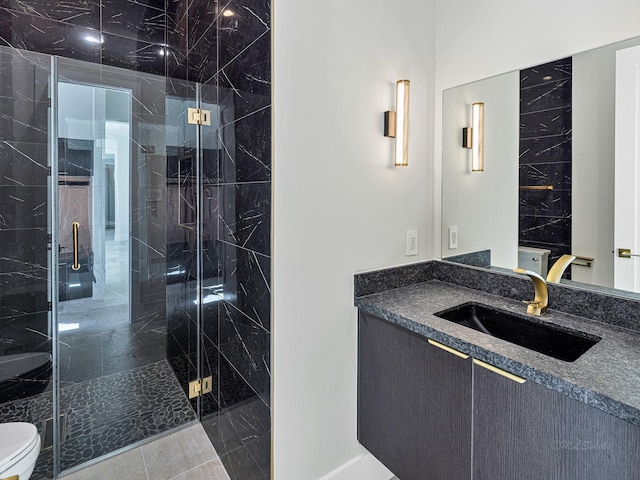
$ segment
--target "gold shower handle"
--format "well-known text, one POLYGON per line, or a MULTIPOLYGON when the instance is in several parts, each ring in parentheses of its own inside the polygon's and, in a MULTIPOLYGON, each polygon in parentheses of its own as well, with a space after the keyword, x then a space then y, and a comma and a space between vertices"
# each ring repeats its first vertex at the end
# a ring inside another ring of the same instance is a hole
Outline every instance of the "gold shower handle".
POLYGON ((80 268, 78 256, 78 232, 80 224, 76 221, 72 222, 73 236, 73 262, 72 269, 75 271, 79 270, 80 268))

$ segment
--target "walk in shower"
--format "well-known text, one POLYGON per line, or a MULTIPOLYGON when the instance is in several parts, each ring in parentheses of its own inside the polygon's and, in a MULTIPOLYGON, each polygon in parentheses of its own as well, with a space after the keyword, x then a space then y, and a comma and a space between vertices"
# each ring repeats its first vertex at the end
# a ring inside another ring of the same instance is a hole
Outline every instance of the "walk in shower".
POLYGON ((244 209, 247 201, 260 205, 255 195, 269 195, 269 183, 237 185, 220 163, 235 159, 236 113, 232 95, 224 95, 214 86, 0 46, 0 190, 3 202, 0 206, 0 422, 27 421, 38 426, 44 445, 32 479, 49 479, 111 453, 201 419, 223 459, 238 463, 231 453, 241 447, 257 467, 249 477, 230 471, 231 478, 268 478, 269 413, 268 362, 268 299, 251 294, 256 280, 266 285, 260 290, 268 295, 269 259, 247 248, 257 227, 250 219, 266 220, 263 214, 235 212, 244 209), (240 429, 257 441, 247 446, 240 429))

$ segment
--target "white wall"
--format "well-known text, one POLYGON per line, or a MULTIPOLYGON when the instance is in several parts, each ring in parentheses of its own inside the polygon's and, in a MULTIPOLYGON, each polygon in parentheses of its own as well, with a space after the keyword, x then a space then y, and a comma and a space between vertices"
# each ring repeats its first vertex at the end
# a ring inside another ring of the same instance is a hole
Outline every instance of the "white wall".
MULTIPOLYGON (((436 0, 436 109, 435 138, 440 139, 442 134, 441 109, 442 91, 448 88, 495 75, 543 63, 614 42, 640 35, 640 3, 636 0, 565 0, 561 2, 554 0, 515 2, 511 0, 493 0, 489 2, 436 0)), ((441 194, 440 188, 441 165, 437 159, 441 158, 441 143, 435 141, 434 184, 434 256, 439 257, 440 248, 441 194)))
POLYGON ((517 71, 444 91, 443 99, 444 110, 443 121, 443 201, 442 257, 446 257, 486 249, 491 249, 492 264, 515 268, 518 264, 518 219, 519 89, 520 79, 517 71), (471 104, 482 101, 485 105, 484 129, 485 133, 484 155, 485 163, 484 172, 471 172, 470 151, 462 147, 462 128, 471 125, 471 104), (448 227, 453 225, 458 228, 458 249, 448 249, 448 227))
POLYGON ((131 129, 130 122, 105 121, 105 145, 104 149, 106 154, 114 155, 115 204, 115 222, 114 241, 128 241, 130 233, 130 193, 131 187, 130 182, 131 172, 130 174, 131 155, 130 151, 131 141, 131 129))
POLYGON ((431 252, 431 174, 433 138, 434 1, 353 0, 348 2, 333 0, 318 5, 296 0, 275 0, 273 15, 274 62, 273 303, 273 469, 277 480, 314 480, 322 477, 372 480, 389 478, 389 472, 382 468, 359 468, 348 462, 371 458, 356 441, 356 363, 357 319, 353 301, 353 274, 358 271, 428 259, 431 252), (411 79, 410 165, 406 168, 392 167, 393 140, 383 137, 383 111, 394 108, 396 79, 411 79), (419 231, 419 256, 405 257, 405 239, 408 228, 419 231))

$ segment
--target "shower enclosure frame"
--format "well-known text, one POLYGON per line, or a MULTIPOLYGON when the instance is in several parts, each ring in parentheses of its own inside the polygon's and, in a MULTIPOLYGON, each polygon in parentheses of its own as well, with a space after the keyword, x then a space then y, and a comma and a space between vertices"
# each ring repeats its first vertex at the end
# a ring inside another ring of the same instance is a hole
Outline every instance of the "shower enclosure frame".
MULTIPOLYGON (((53 438, 53 478, 58 478, 62 472, 72 472, 127 449, 134 448, 150 439, 144 439, 107 454, 64 470, 61 461, 61 447, 63 430, 61 424, 61 392, 59 311, 60 303, 58 285, 60 281, 59 268, 59 243, 60 237, 58 215, 60 204, 58 184, 59 172, 59 150, 58 145, 59 133, 58 122, 59 102, 58 87, 60 82, 59 69, 60 57, 50 56, 49 109, 48 157, 49 172, 47 184, 48 188, 48 282, 49 332, 52 339, 53 375, 52 387, 53 418, 52 426, 53 438)), ((196 377, 201 379, 202 365, 202 287, 202 233, 203 229, 201 168, 202 158, 201 125, 196 125, 194 160, 196 184, 195 193, 195 233, 196 243, 195 260, 197 264, 195 286, 195 316, 197 336, 195 340, 196 377)), ((202 412, 200 397, 191 400, 197 418, 178 427, 171 428, 155 436, 163 436, 200 420, 202 412)), ((200 83, 190 82, 195 88, 195 108, 200 108, 202 94, 200 83)), ((100 69, 113 68, 89 64, 86 66, 100 69)), ((63 62, 87 63, 63 58, 63 62)), ((133 209, 133 198, 129 204, 129 209, 133 209)), ((101 84, 96 86, 110 88, 114 87, 101 84)), ((130 143, 134 141, 132 132, 130 143)), ((131 184, 129 188, 134 189, 135 185, 131 184)), ((131 286, 128 295, 131 297, 131 286)), ((126 69, 123 73, 130 74, 126 69)), ((130 236, 132 235, 130 223, 130 236)), ((129 251, 131 256, 131 245, 129 251)))

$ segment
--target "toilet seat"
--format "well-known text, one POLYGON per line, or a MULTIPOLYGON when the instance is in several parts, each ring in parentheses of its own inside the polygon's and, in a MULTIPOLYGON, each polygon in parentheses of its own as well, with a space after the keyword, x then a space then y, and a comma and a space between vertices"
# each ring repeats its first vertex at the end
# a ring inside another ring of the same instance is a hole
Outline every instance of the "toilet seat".
POLYGON ((21 422, 9 423, 0 424, 0 474, 17 463, 31 452, 34 448, 39 446, 40 439, 36 427, 32 424, 21 422))

